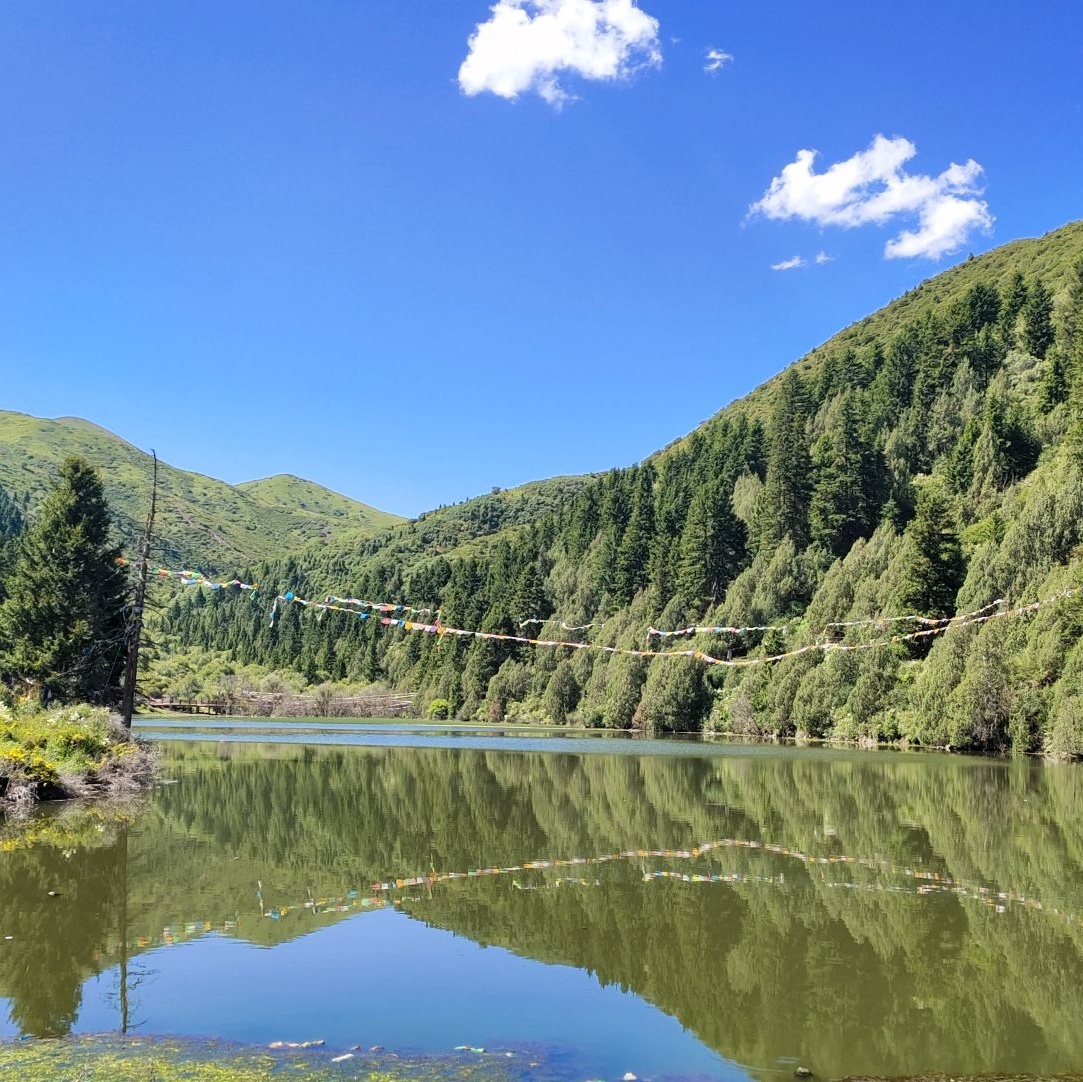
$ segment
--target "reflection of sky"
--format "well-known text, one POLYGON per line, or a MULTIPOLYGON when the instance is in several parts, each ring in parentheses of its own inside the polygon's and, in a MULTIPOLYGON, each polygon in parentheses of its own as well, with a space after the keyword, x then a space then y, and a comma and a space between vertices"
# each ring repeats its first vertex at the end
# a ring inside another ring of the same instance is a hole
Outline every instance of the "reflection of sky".
MULTIPOLYGON (((143 975, 132 995, 132 1018, 139 1032, 208 1036, 256 1044, 323 1039, 331 1049, 363 1044, 445 1053, 462 1044, 491 1048, 526 1042, 558 1047, 572 1053, 586 1071, 610 1077, 668 1072, 744 1078, 743 1073, 711 1052, 676 1021, 634 995, 600 985, 595 977, 569 966, 546 965, 427 926, 389 908, 357 916, 269 949, 214 935, 140 954, 134 962, 143 975)), ((116 967, 86 981, 76 1029, 86 1032, 116 1030, 118 1023, 116 967)), ((10 1022, 0 1023, 0 1036, 15 1035, 10 1022)))

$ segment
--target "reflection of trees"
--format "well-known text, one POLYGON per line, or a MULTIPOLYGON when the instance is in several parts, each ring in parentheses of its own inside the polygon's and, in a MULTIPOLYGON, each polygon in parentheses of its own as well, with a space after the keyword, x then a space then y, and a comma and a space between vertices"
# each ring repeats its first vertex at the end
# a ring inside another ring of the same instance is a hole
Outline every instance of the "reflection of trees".
POLYGON ((24 1033, 40 1036, 63 1035, 71 1029, 81 1001, 81 986, 86 977, 99 969, 99 957, 115 933, 116 901, 120 885, 117 875, 117 843, 66 850, 49 844, 4 855, 0 860, 0 892, 2 919, 1 935, 14 937, 3 943, 0 952, 0 991, 11 999, 11 1019, 24 1033), (59 891, 59 897, 49 897, 49 890, 59 891))
MULTIPOLYGON (((1079 771, 934 758, 747 756, 707 759, 540 755, 390 749, 378 752, 309 754, 307 762, 270 761, 244 751, 228 775, 217 762, 195 763, 195 778, 165 796, 163 812, 288 876, 304 873, 344 889, 399 874, 511 864, 530 857, 596 855, 632 847, 684 847, 716 837, 761 838, 817 855, 848 854, 921 868, 977 887, 989 884, 1083 913, 1083 844, 1075 825, 1083 808, 1083 776, 1079 771)), ((877 868, 832 864, 829 873, 782 856, 732 849, 716 851, 685 869, 786 877, 785 886, 643 882, 636 866, 590 871, 599 887, 566 887, 533 891, 515 891, 507 878, 447 884, 405 906, 423 920, 545 960, 573 964, 643 996, 677 1017, 720 1053, 743 1062, 770 1064, 780 1054, 806 1055, 825 1071, 1032 1067, 1083 1063, 1083 1038, 1073 1020, 1083 1015, 1083 928, 1013 905, 1004 913, 951 894, 919 896, 914 881, 877 868), (901 884, 909 894, 877 889, 901 884)))
MULTIPOLYGON (((189 745, 180 784, 163 790, 130 839, 129 943, 156 940, 165 925, 237 919, 239 935, 261 942, 277 941, 313 926, 311 912, 280 922, 260 918, 253 891, 258 878, 277 903, 358 889, 392 876, 520 863, 525 858, 593 856, 631 848, 684 848, 715 838, 763 839, 818 856, 849 855, 924 869, 963 883, 1017 892, 1076 913, 1083 912, 1083 771, 945 759, 739 754, 726 758, 542 755, 440 750, 300 751, 291 759, 232 744, 227 764, 189 745)), ((879 866, 807 864, 781 854, 730 847, 678 864, 658 858, 626 861, 569 873, 590 885, 557 884, 569 868, 441 884, 404 905, 417 918, 542 960, 575 965, 651 1000, 728 1058, 766 1066, 780 1055, 802 1055, 821 1072, 1007 1069, 1060 1070, 1083 1063, 1083 927, 1012 903, 1003 912, 947 893, 919 896, 916 882, 879 866), (642 871, 660 868, 752 876, 743 884, 642 881, 642 871)), ((115 846, 75 854, 90 902, 80 925, 41 927, 49 955, 36 970, 60 975, 51 994, 0 953, 0 987, 18 1002, 18 1023, 31 1032, 57 1031, 74 1016, 80 981, 103 950, 102 966, 119 958, 112 882, 120 855, 115 846)), ((16 889, 21 919, 74 919, 44 905, 58 851, 0 861, 0 889, 16 889)), ((39 936, 25 927, 17 939, 30 954, 39 936)))

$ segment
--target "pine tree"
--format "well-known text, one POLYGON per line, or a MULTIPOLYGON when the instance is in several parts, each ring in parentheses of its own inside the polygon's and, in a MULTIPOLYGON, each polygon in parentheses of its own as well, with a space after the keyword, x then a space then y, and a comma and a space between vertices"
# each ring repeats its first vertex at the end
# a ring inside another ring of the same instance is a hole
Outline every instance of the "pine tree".
POLYGON ((1073 264, 1069 275, 1065 300, 1060 310, 1060 318, 1058 354, 1062 359, 1066 380, 1070 385, 1083 381, 1083 256, 1073 264))
POLYGON ((800 549, 808 543, 808 513, 812 468, 805 433, 808 410, 805 388, 799 375, 791 368, 782 376, 773 412, 766 479, 757 516, 757 542, 759 548, 772 548, 788 535, 800 549))
POLYGON ((1083 257, 1074 263, 1069 278, 1066 302, 1062 309, 1060 339, 1057 348, 1057 356, 1063 355, 1067 387, 1065 396, 1068 404, 1068 425, 1066 440, 1070 455, 1078 462, 1083 462, 1083 257))
POLYGON ((1021 272, 1015 272, 1004 298, 1004 302, 999 314, 998 325, 999 333, 1005 350, 1010 350, 1016 346, 1016 327, 1018 318, 1026 303, 1028 294, 1028 288, 1021 272))
POLYGON ((16 504, 8 496, 4 490, 0 487, 0 603, 5 597, 5 581, 13 563, 16 549, 15 541, 25 525, 16 504))
POLYGON ((929 482, 919 491, 915 516, 906 531, 906 547, 901 576, 901 602, 906 610, 928 616, 948 616, 954 614, 956 596, 964 578, 965 568, 958 533, 948 500, 939 485, 929 482))
POLYGON ((996 324, 1001 310, 1001 298, 995 286, 987 282, 978 282, 968 290, 964 296, 953 305, 949 318, 951 322, 950 336, 952 344, 956 346, 962 345, 976 337, 983 328, 996 324))
POLYGON ((733 512, 731 500, 725 488, 714 485, 704 485, 698 489, 691 502, 687 520, 680 539, 677 579, 677 592, 693 611, 699 612, 721 600, 729 583, 741 569, 745 557, 746 543, 745 527, 733 512))
POLYGON ((1053 307, 1053 297, 1041 278, 1037 278, 1029 290, 1023 312, 1024 327, 1023 342, 1027 352, 1040 359, 1044 359, 1047 351, 1054 341, 1054 331, 1052 319, 1053 307))
POLYGON ((1069 387, 1068 376, 1061 349, 1055 348, 1048 353, 1046 368, 1042 381, 1040 405, 1044 412, 1049 412, 1058 404, 1067 400, 1069 387))
POLYGON ((816 469, 816 480, 810 503, 810 531, 812 539, 836 556, 846 555, 855 540, 872 532, 876 519, 875 493, 872 481, 873 451, 861 437, 852 395, 845 395, 839 404, 838 411, 828 430, 816 444, 813 457, 816 469))
POLYGON ((871 389, 871 396, 874 415, 880 424, 894 424, 898 416, 910 403, 914 390, 914 383, 918 367, 920 348, 917 334, 912 326, 907 326, 896 335, 890 343, 871 389))
POLYGON ((510 601, 511 610, 518 620, 531 619, 544 619, 552 614, 553 608, 546 594, 544 581, 536 559, 527 559, 522 565, 517 575, 510 601))
POLYGON ((652 490, 652 470, 649 465, 637 469, 629 519, 618 549, 614 584, 616 597, 620 603, 627 604, 648 581, 650 545, 654 530, 654 514, 652 490))
POLYGON ((128 600, 126 573, 118 563, 120 551, 110 540, 110 515, 98 474, 83 460, 71 456, 60 465, 58 482, 45 498, 37 518, 19 540, 15 564, 7 580, 7 595, 0 609, 0 665, 6 678, 20 690, 33 688, 43 699, 105 703, 114 700, 122 677, 128 600))

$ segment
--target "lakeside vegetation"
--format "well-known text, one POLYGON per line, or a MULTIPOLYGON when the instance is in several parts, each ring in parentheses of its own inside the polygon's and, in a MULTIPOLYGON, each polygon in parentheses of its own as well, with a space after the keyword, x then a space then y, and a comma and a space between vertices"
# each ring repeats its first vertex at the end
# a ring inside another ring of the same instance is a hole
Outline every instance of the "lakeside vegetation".
POLYGON ((105 707, 63 706, 47 710, 35 705, 24 705, 14 709, 0 702, 0 815, 6 810, 25 810, 37 801, 101 795, 122 795, 148 784, 153 776, 154 758, 150 750, 133 739, 105 707))
POLYGON ((118 698, 124 663, 131 606, 126 572, 114 541, 111 520, 98 474, 83 459, 65 459, 33 522, 26 527, 10 507, 0 523, 0 811, 24 811, 37 801, 132 789, 150 781, 153 758, 108 711, 118 698))

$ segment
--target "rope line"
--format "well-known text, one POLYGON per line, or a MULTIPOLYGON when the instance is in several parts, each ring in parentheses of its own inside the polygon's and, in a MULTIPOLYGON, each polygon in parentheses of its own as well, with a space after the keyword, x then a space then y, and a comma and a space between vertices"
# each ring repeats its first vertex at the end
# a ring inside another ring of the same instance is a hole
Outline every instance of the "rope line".
MULTIPOLYGON (((949 617, 928 617, 915 614, 892 616, 882 616, 846 621, 838 621, 825 624, 822 630, 815 633, 814 637, 819 638, 834 630, 864 627, 886 627, 893 623, 906 622, 917 623, 927 627, 948 626, 968 620, 1007 603, 1005 599, 998 599, 972 612, 949 617)), ((687 637, 700 634, 727 634, 739 636, 754 632, 776 631, 785 635, 792 625, 771 625, 755 626, 693 626, 672 630, 660 630, 650 626, 647 633, 647 638, 687 637)))
MULTIPOLYGON (((409 619, 406 614, 429 615, 434 610, 387 602, 372 602, 329 595, 322 601, 300 598, 290 591, 274 596, 270 613, 270 624, 273 628, 281 605, 294 604, 324 612, 341 612, 362 620, 372 619, 384 627, 414 632, 566 650, 585 650, 613 655, 645 658, 684 657, 712 666, 739 668, 769 664, 812 653, 855 652, 886 648, 942 634, 951 629, 974 626, 1002 617, 1027 615, 1083 593, 1083 588, 1069 588, 1041 600, 1009 608, 1001 598, 970 612, 944 618, 915 615, 887 616, 829 623, 813 642, 790 650, 762 656, 717 657, 695 648, 683 650, 648 650, 586 642, 541 638, 497 632, 488 632, 452 627, 441 623, 438 609, 433 623, 409 619), (829 637, 828 632, 861 627, 878 627, 900 622, 919 623, 921 629, 862 643, 839 642, 829 637)), ((235 580, 217 583, 194 571, 174 571, 158 568, 157 577, 178 578, 183 585, 206 586, 216 591, 229 587, 256 592, 260 587, 235 580)), ((708 628, 687 628, 669 632, 649 628, 648 639, 708 632, 739 634, 755 631, 786 630, 789 625, 764 625, 756 627, 708 628)), ((570 626, 562 623, 562 628, 569 631, 587 630, 591 625, 570 626)), ((522 623, 540 623, 545 621, 533 620, 522 623)))

